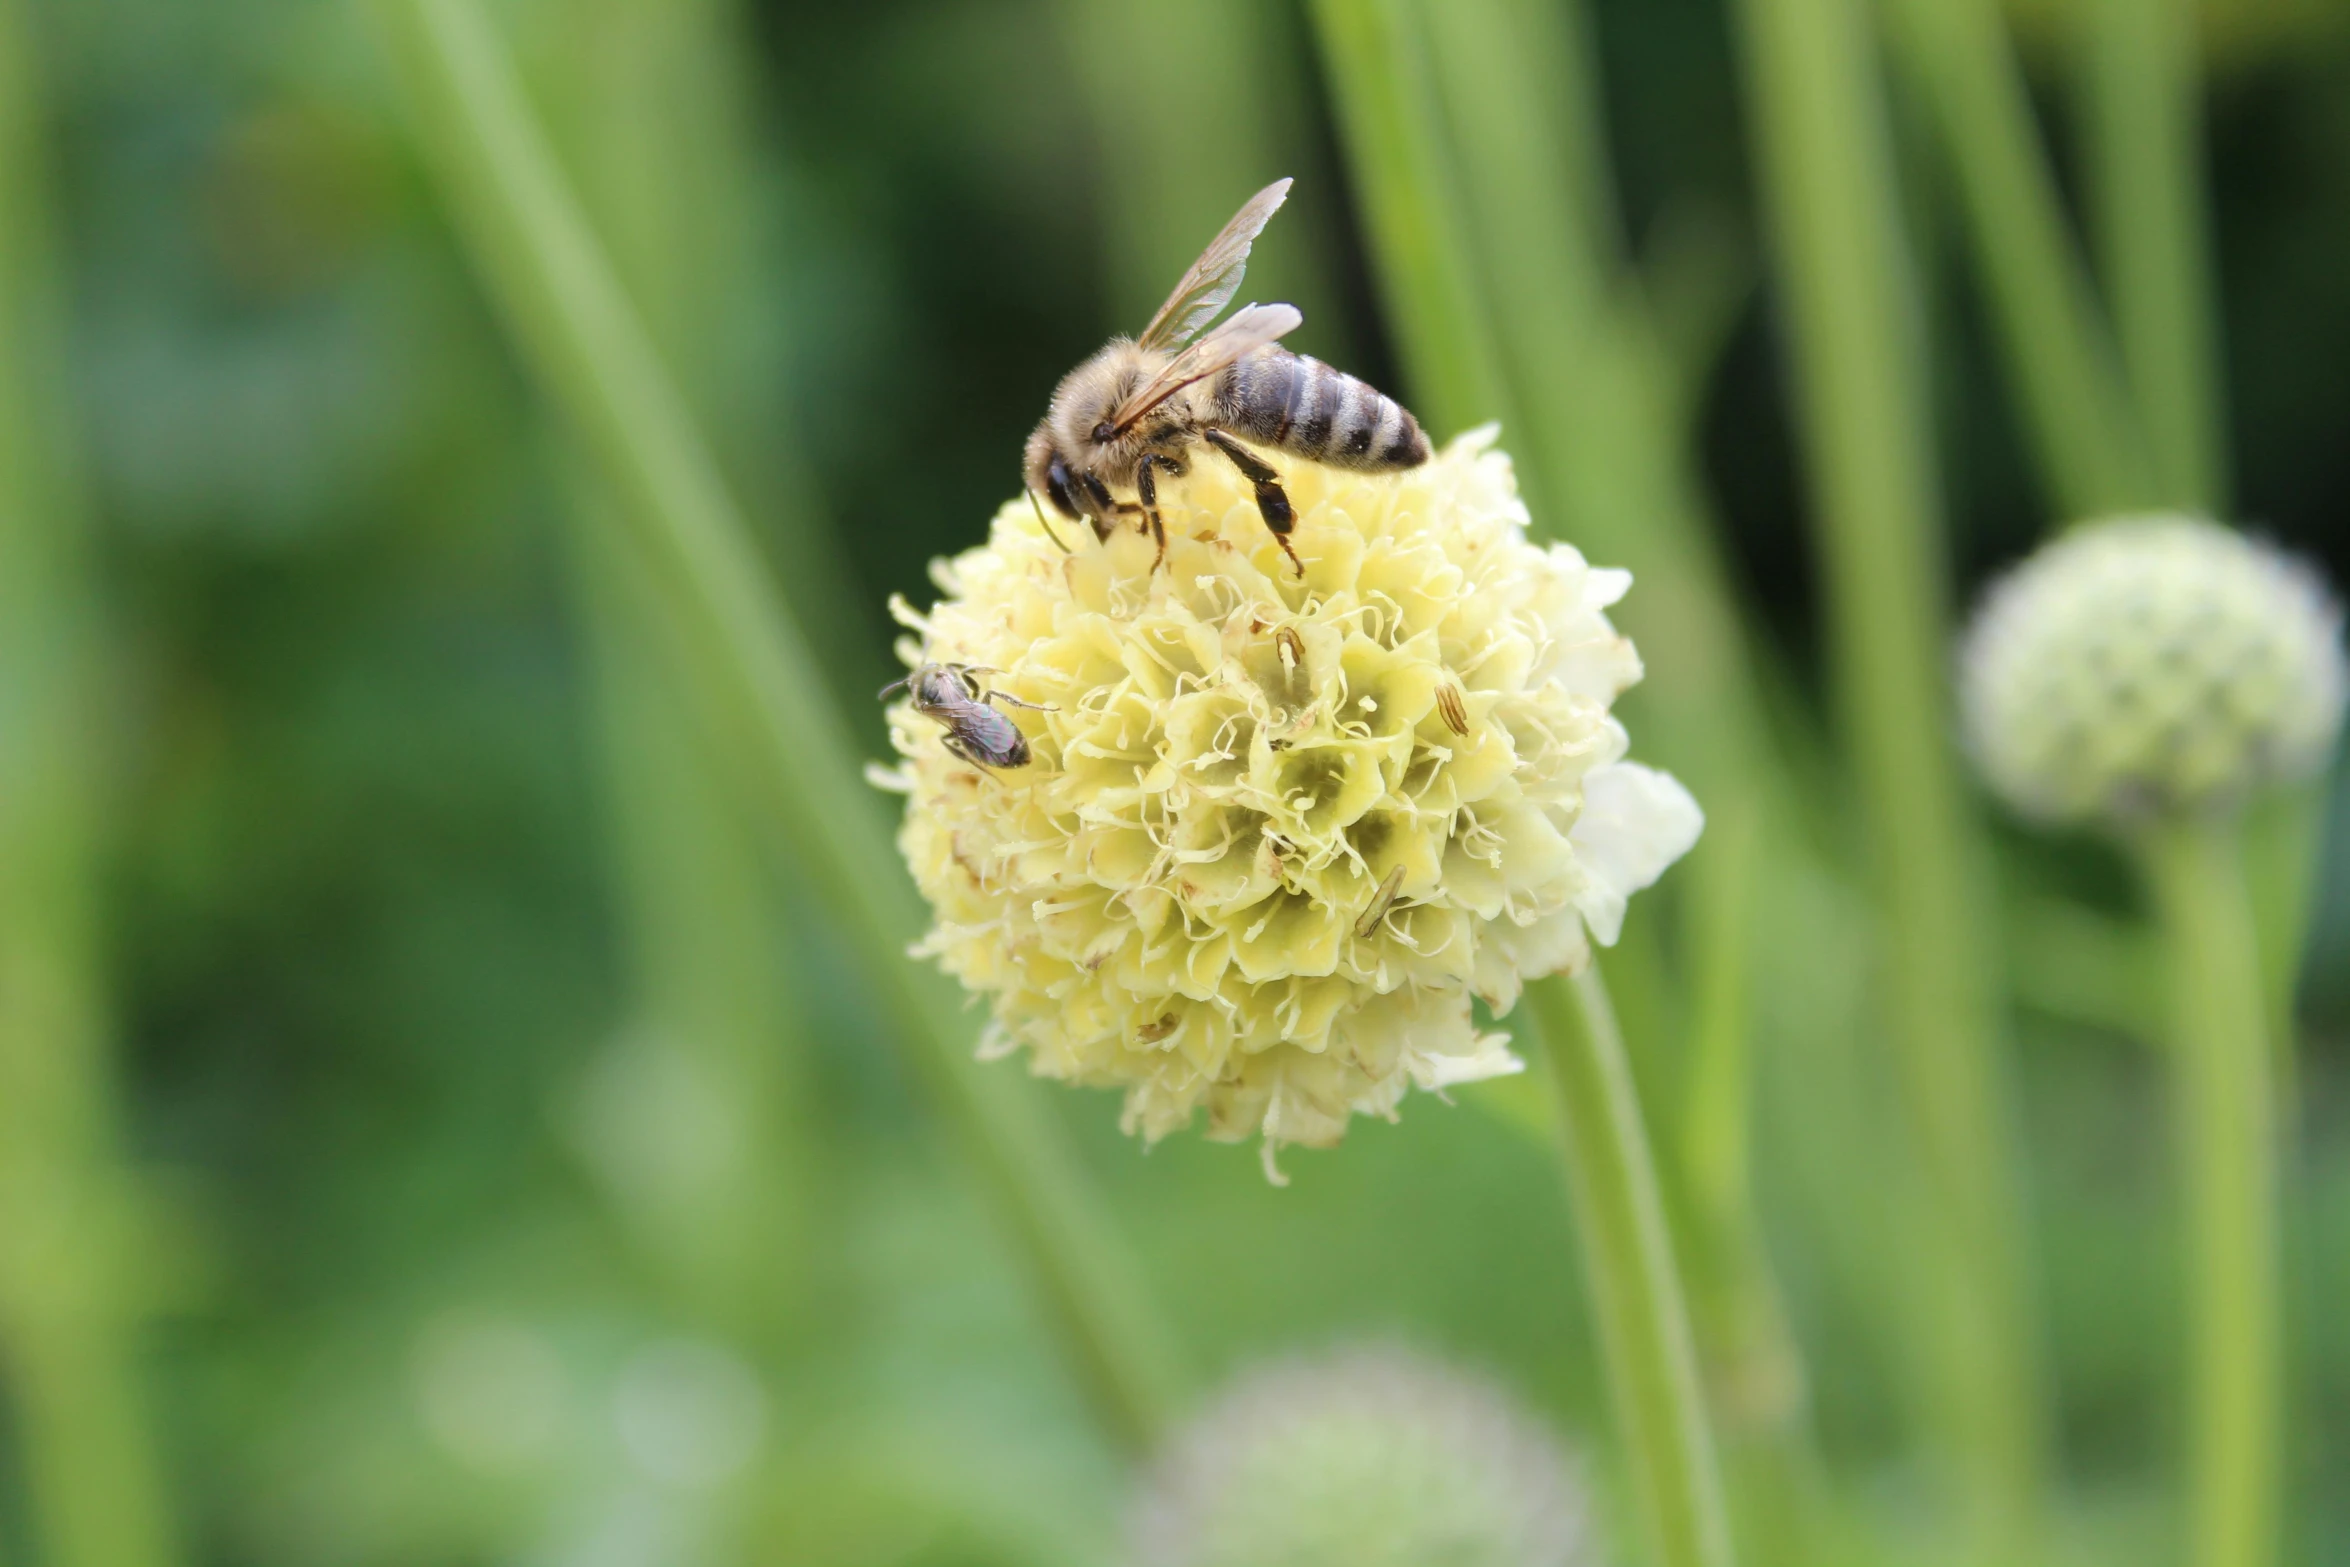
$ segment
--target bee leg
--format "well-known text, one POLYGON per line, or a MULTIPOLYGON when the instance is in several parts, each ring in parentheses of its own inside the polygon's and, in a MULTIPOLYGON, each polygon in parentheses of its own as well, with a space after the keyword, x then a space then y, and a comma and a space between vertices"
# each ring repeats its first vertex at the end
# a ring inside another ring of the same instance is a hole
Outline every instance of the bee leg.
POLYGON ((995 666, 976 666, 958 664, 949 666, 964 677, 966 686, 973 700, 991 702, 999 699, 1014 705, 1040 711, 1058 711, 1054 706, 1026 701, 999 689, 983 688, 974 677, 980 674, 1001 673, 995 666))
POLYGON ((1086 512, 1098 539, 1105 542, 1112 526, 1111 517, 1129 507, 1115 501, 1107 487, 1099 478, 1089 472, 1077 475, 1084 500, 1080 505, 1086 512))
POLYGON ((992 769, 957 736, 949 734, 942 738, 943 748, 962 761, 978 770, 984 776, 993 776, 992 769))
POLYGON ((1299 576, 1304 576, 1303 567, 1288 537, 1295 526, 1294 508, 1279 480, 1278 472, 1219 429, 1207 429, 1203 437, 1226 456, 1253 486, 1260 515, 1268 529, 1290 559, 1299 576))
POLYGON ((1160 466, 1175 467, 1167 459, 1155 453, 1148 453, 1141 458, 1137 472, 1137 490, 1147 522, 1156 544, 1153 573, 1164 564, 1167 551, 1167 539, 1157 505, 1155 469, 1160 466))

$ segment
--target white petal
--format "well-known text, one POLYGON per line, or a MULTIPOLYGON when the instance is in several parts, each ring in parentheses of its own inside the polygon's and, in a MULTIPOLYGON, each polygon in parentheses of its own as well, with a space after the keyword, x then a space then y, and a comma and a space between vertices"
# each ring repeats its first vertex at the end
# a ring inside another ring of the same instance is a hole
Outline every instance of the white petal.
POLYGON ((1560 683, 1570 693, 1606 705, 1642 678, 1643 665, 1630 639, 1619 634, 1601 615, 1582 617, 1562 635, 1555 652, 1555 672, 1560 683))
POLYGON ((1478 1036, 1474 1052, 1464 1055, 1416 1054, 1407 1064, 1413 1080, 1424 1091, 1438 1091, 1452 1085, 1482 1081, 1523 1071, 1526 1063, 1506 1048, 1511 1037, 1503 1032, 1478 1036))
POLYGON ((1590 948, 1580 908, 1567 908, 1523 926, 1505 919, 1487 928, 1480 940, 1474 982, 1476 992, 1499 1017, 1514 1009, 1524 980, 1580 971, 1589 962, 1590 948))
POLYGON ((866 761, 863 772, 864 780, 870 786, 882 791, 903 795, 912 795, 916 783, 904 767, 885 767, 878 762, 866 761))
POLYGON ((1621 600, 1630 589, 1633 579, 1630 570, 1622 568, 1591 568, 1585 589, 1584 602, 1587 608, 1597 610, 1609 607, 1621 600))
POLYGON ((1575 901, 1595 939, 1610 946, 1617 939, 1630 895, 1650 885, 1695 844, 1704 824, 1703 812, 1686 789, 1668 774, 1632 762, 1619 762, 1593 771, 1584 778, 1584 807, 1569 837, 1590 880, 1575 901))

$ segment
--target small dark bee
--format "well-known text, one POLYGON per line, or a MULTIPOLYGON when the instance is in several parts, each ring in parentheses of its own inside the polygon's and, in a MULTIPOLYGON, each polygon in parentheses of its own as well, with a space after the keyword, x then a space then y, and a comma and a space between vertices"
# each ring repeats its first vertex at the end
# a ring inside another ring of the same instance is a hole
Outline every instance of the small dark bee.
POLYGON ((1188 450, 1203 440, 1228 459, 1253 486, 1260 515, 1302 576, 1303 569, 1288 539, 1296 518, 1277 471, 1234 438, 1347 469, 1388 472, 1427 462, 1431 448, 1417 421, 1400 404, 1356 378, 1276 345, 1303 320, 1291 304, 1247 305, 1204 334, 1238 289, 1253 240, 1285 198, 1291 182, 1285 178, 1257 193, 1212 241, 1137 339, 1117 338, 1063 379, 1025 450, 1025 482, 1068 518, 1085 520, 1105 539, 1117 516, 1140 513, 1165 557, 1166 539, 1157 506, 1156 477, 1186 472, 1188 450), (1132 485, 1139 501, 1118 501, 1112 488, 1132 485))
POLYGON ((989 704, 996 700, 1045 711, 1040 704, 1026 702, 1002 692, 985 690, 971 665, 925 663, 877 693, 883 699, 902 689, 909 693, 914 710, 945 728, 944 746, 952 755, 981 768, 1014 768, 1026 765, 1032 757, 1025 737, 1009 719, 989 704))

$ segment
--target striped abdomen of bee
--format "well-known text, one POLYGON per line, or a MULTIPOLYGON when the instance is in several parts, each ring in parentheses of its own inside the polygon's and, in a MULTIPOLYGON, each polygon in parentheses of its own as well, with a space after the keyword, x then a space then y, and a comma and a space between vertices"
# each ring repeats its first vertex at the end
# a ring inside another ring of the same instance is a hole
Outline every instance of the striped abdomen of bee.
POLYGON ((1216 424, 1256 443, 1326 464, 1355 470, 1384 471, 1414 467, 1430 459, 1430 443, 1412 414, 1393 399, 1363 381, 1311 357, 1268 344, 1245 355, 1218 374, 1211 393, 1216 424))

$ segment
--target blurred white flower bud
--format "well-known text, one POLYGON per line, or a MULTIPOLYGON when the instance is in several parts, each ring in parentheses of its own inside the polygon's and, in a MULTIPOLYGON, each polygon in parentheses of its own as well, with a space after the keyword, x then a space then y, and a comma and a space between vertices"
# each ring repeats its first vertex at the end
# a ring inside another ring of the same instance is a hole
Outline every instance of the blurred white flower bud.
POLYGON ((2341 609, 2312 568, 2208 520, 2158 514, 2093 523, 2043 548, 1989 589, 1963 641, 1960 664, 1961 706, 1971 751, 1991 786, 2022 814, 2050 822, 2119 821, 2231 803, 2259 786, 2305 775, 2323 764, 2341 728, 2345 688, 2341 609))
POLYGON ((1179 1432, 1149 1477, 1136 1516, 1134 1563, 1139 1567, 1585 1567, 1597 1561, 1588 1502, 1577 1468, 1548 1431, 1496 1388, 1396 1348, 1357 1348, 1316 1360, 1278 1364, 1251 1372, 1179 1432))

